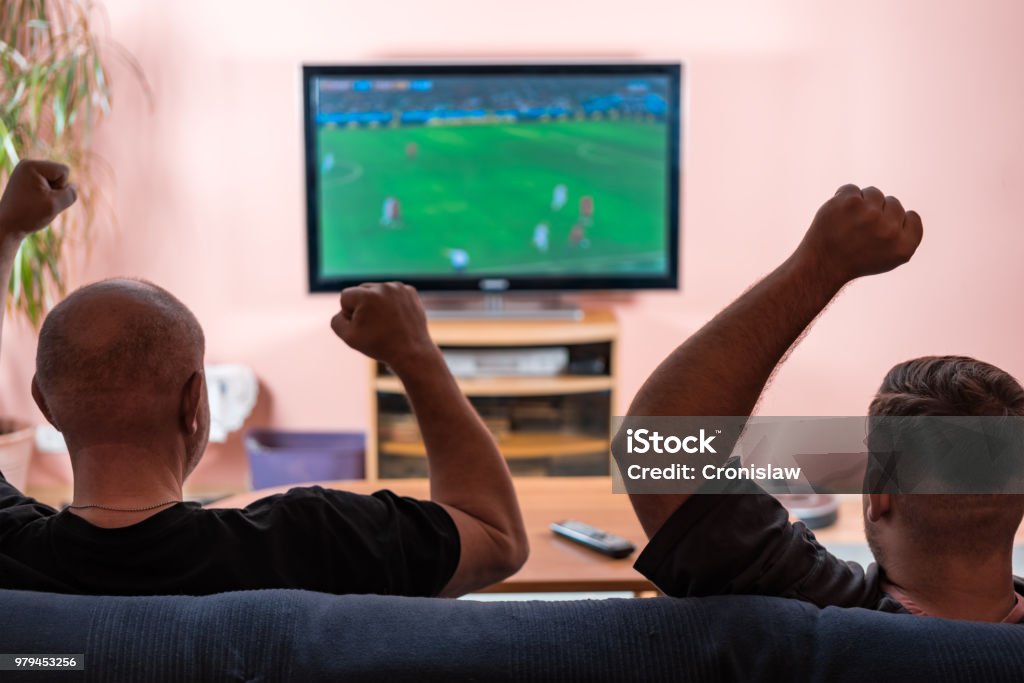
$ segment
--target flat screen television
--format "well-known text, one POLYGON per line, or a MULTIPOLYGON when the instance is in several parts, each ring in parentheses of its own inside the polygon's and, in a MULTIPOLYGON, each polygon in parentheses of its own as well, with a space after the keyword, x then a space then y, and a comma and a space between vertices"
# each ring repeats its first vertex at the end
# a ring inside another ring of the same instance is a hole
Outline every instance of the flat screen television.
POLYGON ((613 64, 529 64, 304 66, 303 71, 309 284, 311 291, 334 291, 366 281, 402 280, 424 291, 463 291, 674 289, 678 284, 681 65, 666 63, 617 63, 613 64))

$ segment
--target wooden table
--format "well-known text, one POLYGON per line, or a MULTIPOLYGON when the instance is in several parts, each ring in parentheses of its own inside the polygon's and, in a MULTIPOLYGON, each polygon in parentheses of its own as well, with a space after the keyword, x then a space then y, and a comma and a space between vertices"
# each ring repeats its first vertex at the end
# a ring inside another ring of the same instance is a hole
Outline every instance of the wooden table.
MULTIPOLYGON (((612 494, 611 480, 607 477, 529 477, 514 479, 523 514, 531 549, 529 560, 518 573, 482 592, 578 592, 629 591, 637 593, 657 590, 652 584, 632 568, 633 562, 646 543, 646 538, 625 494, 612 494), (625 559, 612 559, 555 536, 549 529, 549 523, 572 518, 628 539, 638 547, 637 553, 625 559)), ((428 483, 425 479, 389 479, 374 481, 342 481, 316 482, 321 486, 368 494, 386 488, 399 494, 419 498, 429 498, 428 483)), ((242 507, 264 496, 287 491, 292 485, 237 495, 213 503, 209 507, 242 507)))

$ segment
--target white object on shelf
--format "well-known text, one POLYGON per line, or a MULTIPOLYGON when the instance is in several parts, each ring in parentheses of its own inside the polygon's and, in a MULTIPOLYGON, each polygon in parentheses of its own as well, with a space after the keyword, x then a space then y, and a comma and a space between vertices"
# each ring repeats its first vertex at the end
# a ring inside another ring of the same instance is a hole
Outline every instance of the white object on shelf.
POLYGON ((207 365, 205 369, 211 415, 210 442, 225 442, 230 433, 242 427, 255 406, 258 395, 258 381, 253 371, 247 366, 236 364, 207 365))
POLYGON ((62 433, 51 425, 47 424, 43 424, 36 428, 35 438, 36 448, 40 451, 47 453, 67 454, 68 450, 64 439, 62 433))
POLYGON ((473 349, 469 350, 445 348, 442 353, 453 376, 466 378, 523 376, 540 377, 556 376, 565 372, 569 362, 569 350, 565 347, 542 347, 538 348, 486 349, 473 349))

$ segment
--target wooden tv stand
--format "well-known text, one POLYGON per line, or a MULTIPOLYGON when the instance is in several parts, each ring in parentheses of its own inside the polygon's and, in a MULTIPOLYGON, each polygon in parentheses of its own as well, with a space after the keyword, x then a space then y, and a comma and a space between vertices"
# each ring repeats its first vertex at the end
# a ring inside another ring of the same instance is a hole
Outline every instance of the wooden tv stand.
MULTIPOLYGON (((460 387, 485 419, 515 475, 609 475, 608 441, 615 394, 617 323, 611 310, 585 310, 580 320, 430 320, 430 334, 443 351, 515 351, 525 349, 565 349, 568 353, 568 366, 561 373, 549 376, 524 374, 515 376, 471 375, 457 377, 460 387)), ((366 470, 368 479, 420 477, 426 476, 426 452, 400 382, 383 364, 373 362, 371 384, 371 424, 368 436, 366 470)))

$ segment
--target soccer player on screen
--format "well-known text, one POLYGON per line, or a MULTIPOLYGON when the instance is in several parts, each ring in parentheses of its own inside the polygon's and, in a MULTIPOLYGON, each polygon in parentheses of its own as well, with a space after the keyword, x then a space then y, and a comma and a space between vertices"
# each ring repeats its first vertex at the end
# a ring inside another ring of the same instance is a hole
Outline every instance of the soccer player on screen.
POLYGON ((532 241, 535 248, 542 253, 546 253, 549 248, 549 226, 545 223, 541 222, 534 229, 532 241))
POLYGON ((558 211, 562 209, 567 202, 568 196, 568 190, 566 185, 563 184, 559 184, 554 187, 551 205, 552 210, 558 211))
POLYGON ((411 161, 416 159, 418 152, 418 145, 414 142, 409 142, 405 148, 405 153, 407 158, 411 161))
POLYGON ((580 223, 576 223, 572 228, 569 235, 569 245, 574 248, 578 247, 582 247, 585 240, 584 226, 580 223))
POLYGON ((447 249, 447 253, 452 269, 457 273, 463 273, 468 266, 470 259, 468 252, 460 248, 447 249))
POLYGON ((580 200, 579 206, 580 222, 585 226, 591 225, 593 221, 594 207, 594 203, 593 198, 589 195, 584 195, 580 200))
POLYGON ((396 227, 400 224, 401 218, 400 207, 400 203, 398 199, 391 196, 386 197, 382 206, 382 214, 380 222, 381 226, 386 227, 396 227))

